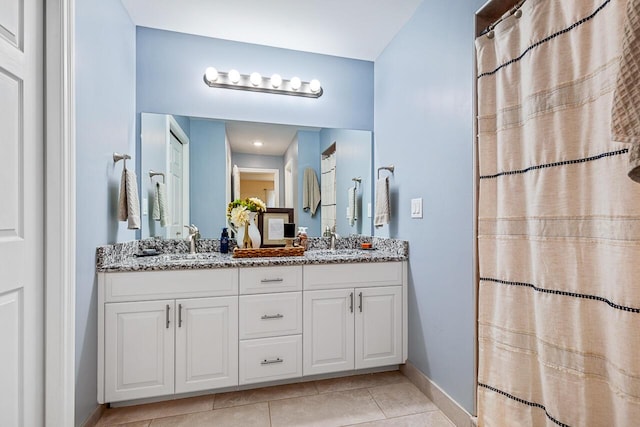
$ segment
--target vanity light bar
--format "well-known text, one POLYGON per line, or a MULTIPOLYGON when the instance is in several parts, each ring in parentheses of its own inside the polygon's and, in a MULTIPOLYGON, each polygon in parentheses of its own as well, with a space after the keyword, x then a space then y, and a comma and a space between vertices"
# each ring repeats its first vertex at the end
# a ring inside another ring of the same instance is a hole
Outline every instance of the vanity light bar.
POLYGON ((318 80, 313 80, 309 82, 303 81, 296 77, 289 80, 283 79, 279 75, 275 74, 270 77, 264 77, 257 73, 253 73, 250 75, 241 74, 236 70, 231 70, 228 72, 220 72, 210 66, 205 72, 203 79, 205 83, 210 87, 240 90, 313 98, 318 98, 323 95, 323 89, 318 80))

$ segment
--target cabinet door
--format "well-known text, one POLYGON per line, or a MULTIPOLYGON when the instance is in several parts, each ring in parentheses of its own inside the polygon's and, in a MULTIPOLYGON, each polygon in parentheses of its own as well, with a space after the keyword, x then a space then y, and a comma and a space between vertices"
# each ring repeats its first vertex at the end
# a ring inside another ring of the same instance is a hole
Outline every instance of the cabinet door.
POLYGON ((205 298, 176 300, 176 383, 175 392, 179 393, 238 385, 238 296, 232 297, 205 298))
POLYGON ((161 300, 159 301, 119 303, 105 304, 105 401, 111 402, 170 394, 174 393, 174 300, 161 300))
POLYGON ((356 330, 355 353, 355 367, 358 369, 402 363, 402 286, 392 286, 390 287, 368 288, 356 288, 356 313, 355 326, 356 330))
POLYGON ((304 293, 303 324, 303 375, 309 375, 348 370, 354 369, 354 289, 339 289, 338 290, 316 291, 309 291, 304 293))

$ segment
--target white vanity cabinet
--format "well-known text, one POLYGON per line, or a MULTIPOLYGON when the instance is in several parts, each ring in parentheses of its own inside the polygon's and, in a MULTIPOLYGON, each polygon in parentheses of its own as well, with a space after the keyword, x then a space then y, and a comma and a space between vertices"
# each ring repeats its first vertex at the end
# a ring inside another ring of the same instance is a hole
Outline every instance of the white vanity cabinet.
POLYGON ((218 269, 211 270, 168 271, 133 273, 99 273, 98 399, 100 403, 121 401, 238 385, 238 269, 218 269))
POLYGON ((302 266, 275 266, 273 267, 259 267, 240 269, 240 293, 239 326, 240 330, 239 357, 239 385, 287 379, 302 376, 302 266))
POLYGON ((399 262, 389 263, 365 264, 316 265, 304 266, 304 289, 303 374, 310 375, 399 364, 407 360, 406 334, 406 264, 399 262))

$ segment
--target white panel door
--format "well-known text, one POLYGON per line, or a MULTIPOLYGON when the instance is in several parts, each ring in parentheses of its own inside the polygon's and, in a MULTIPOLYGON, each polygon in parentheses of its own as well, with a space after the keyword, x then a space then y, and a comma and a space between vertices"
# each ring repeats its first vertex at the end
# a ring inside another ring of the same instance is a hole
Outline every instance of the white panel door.
POLYGON ((190 299, 177 300, 176 305, 178 312, 176 328, 176 393, 203 390, 238 385, 238 296, 228 297, 190 299))
POLYGON ((173 133, 169 132, 170 141, 169 146, 169 169, 168 186, 167 190, 168 194, 171 224, 167 229, 167 238, 176 238, 182 236, 184 224, 186 225, 183 218, 183 178, 183 145, 173 133))
POLYGON ((44 233, 43 182, 44 153, 43 134, 43 16, 44 2, 31 0, 1 0, 0 5, 0 143, 1 150, 0 161, 0 344, 0 426, 36 426, 44 424, 44 392, 43 273, 43 237, 44 233))
POLYGON ((105 304, 105 401, 110 402, 171 394, 174 392, 174 300, 169 300, 105 304))
POLYGON ((303 375, 309 375, 348 370, 354 369, 354 288, 334 290, 312 291, 305 292, 303 298, 303 375))
POLYGON ((393 286, 391 287, 367 288, 356 289, 356 306, 355 333, 356 337, 355 346, 355 367, 358 369, 402 363, 402 286, 393 286))

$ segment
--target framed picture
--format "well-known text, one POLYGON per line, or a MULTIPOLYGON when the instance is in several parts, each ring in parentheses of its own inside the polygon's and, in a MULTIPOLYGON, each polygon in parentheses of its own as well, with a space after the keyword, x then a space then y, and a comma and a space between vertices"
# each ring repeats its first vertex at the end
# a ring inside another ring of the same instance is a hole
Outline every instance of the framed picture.
POLYGON ((261 247, 276 247, 285 246, 284 231, 284 223, 293 223, 294 212, 293 208, 267 208, 266 212, 261 213, 258 219, 258 226, 262 240, 261 247))

